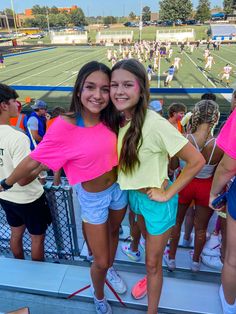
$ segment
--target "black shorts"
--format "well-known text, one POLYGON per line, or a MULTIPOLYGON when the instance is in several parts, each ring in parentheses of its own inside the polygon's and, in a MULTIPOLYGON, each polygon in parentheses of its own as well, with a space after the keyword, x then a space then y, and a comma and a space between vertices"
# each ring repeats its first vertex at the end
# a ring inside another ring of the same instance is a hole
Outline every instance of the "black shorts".
POLYGON ((51 222, 51 215, 46 198, 44 192, 43 195, 39 198, 33 202, 25 204, 19 204, 4 200, 0 198, 0 204, 5 211, 8 224, 12 227, 19 227, 25 225, 27 229, 31 235, 40 235, 45 234, 48 226, 51 222))

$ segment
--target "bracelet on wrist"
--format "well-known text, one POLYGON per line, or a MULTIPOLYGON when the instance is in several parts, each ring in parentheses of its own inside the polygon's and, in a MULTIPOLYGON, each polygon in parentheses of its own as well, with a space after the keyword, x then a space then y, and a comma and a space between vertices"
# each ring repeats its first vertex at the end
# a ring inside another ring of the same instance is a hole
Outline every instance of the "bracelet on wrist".
POLYGON ((8 185, 6 182, 7 179, 4 179, 0 181, 0 185, 2 186, 4 190, 7 190, 13 187, 13 185, 8 185))

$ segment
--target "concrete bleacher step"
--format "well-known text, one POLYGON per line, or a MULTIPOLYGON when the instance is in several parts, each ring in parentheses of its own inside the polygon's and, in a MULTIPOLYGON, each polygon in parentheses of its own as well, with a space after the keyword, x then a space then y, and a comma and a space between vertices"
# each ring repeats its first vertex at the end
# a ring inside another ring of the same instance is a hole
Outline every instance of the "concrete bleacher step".
MULTIPOLYGON (((190 256, 191 248, 185 248, 179 247, 177 251, 176 258, 176 266, 177 266, 176 270, 184 271, 188 271, 191 272, 190 267, 190 256)), ((125 241, 119 241, 118 247, 115 259, 115 262, 118 263, 130 264, 139 266, 141 265, 145 266, 145 253, 141 247, 140 248, 141 255, 141 259, 138 263, 133 261, 123 253, 121 247, 124 242, 125 241)), ((220 275, 220 271, 217 270, 209 267, 201 263, 200 273, 208 273, 213 275, 214 273, 218 278, 220 275)), ((87 247, 86 243, 84 243, 80 256, 86 258, 87 254, 87 247)), ((163 268, 167 268, 165 263, 163 258, 163 268)))
MULTIPOLYGON (((18 260, 7 258, 0 258, 0 289, 11 290, 35 294, 62 298, 66 298, 71 294, 89 284, 90 282, 90 272, 88 266, 77 266, 48 263, 35 262, 24 260, 18 260)), ((186 313, 205 314, 222 314, 222 312, 218 295, 219 284, 215 283, 208 283, 199 281, 170 278, 164 278, 163 290, 160 302, 160 312, 165 313, 188 314, 186 313)), ((121 296, 123 301, 129 309, 141 309, 146 310, 147 306, 147 297, 140 300, 134 300, 131 296, 130 292, 132 287, 137 281, 143 277, 141 273, 126 271, 118 271, 127 284, 128 288, 127 292, 121 296)), ((72 298, 72 299, 90 302, 93 301, 91 293, 89 289, 87 289, 72 298)), ((108 299, 112 305, 122 306, 106 286, 105 292, 108 299)))

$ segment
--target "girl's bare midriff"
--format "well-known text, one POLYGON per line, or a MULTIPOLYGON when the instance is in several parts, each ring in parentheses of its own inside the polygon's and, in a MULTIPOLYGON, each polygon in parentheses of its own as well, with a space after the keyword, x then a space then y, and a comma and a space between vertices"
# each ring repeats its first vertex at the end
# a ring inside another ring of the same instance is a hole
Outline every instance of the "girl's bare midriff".
POLYGON ((88 181, 82 183, 83 188, 87 191, 90 192, 95 192, 93 193, 104 191, 117 181, 117 169, 115 166, 111 171, 107 172, 104 174, 92 180, 88 181))

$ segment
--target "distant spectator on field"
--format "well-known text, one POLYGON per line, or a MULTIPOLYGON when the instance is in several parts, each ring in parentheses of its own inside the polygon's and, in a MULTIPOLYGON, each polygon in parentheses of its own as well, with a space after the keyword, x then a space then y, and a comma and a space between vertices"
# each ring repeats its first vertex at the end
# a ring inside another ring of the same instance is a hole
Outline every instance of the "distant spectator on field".
POLYGON ((5 68, 4 59, 4 57, 2 53, 0 53, 0 68, 5 68))
POLYGON ((186 106, 184 104, 180 103, 174 103, 170 105, 168 109, 168 121, 177 129, 182 133, 184 132, 184 129, 182 125, 181 126, 181 121, 185 114, 187 110, 186 106))
POLYGON ((34 104, 30 107, 34 110, 29 117, 27 123, 27 135, 29 136, 31 144, 30 148, 33 150, 37 144, 41 141, 46 131, 46 122, 47 104, 42 100, 36 100, 34 104))

